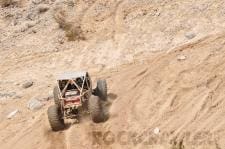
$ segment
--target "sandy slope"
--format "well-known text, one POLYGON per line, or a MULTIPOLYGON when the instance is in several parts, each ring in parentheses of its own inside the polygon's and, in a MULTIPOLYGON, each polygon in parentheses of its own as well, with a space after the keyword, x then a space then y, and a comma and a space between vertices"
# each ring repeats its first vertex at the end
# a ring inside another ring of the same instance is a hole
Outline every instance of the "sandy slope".
POLYGON ((224 94, 225 54, 224 11, 224 2, 220 0, 211 2, 210 0, 188 1, 181 2, 177 0, 163 1, 107 1, 103 0, 91 1, 75 1, 73 8, 70 4, 71 1, 56 1, 43 1, 39 3, 49 5, 49 11, 38 14, 36 10, 40 4, 35 4, 30 1, 25 1, 21 7, 1 8, 0 31, 0 79, 0 144, 3 149, 13 148, 17 149, 46 148, 69 148, 91 148, 153 148, 174 149, 180 145, 186 148, 210 148, 221 149, 225 148, 224 137, 225 133, 224 106, 224 94), (109 101, 104 104, 110 115, 109 119, 105 123, 97 124, 92 123, 88 116, 83 116, 80 123, 72 125, 67 129, 61 132, 54 132, 50 130, 45 110, 54 102, 50 101, 44 101, 45 105, 41 110, 31 111, 26 108, 27 101, 33 97, 40 99, 50 96, 54 83, 55 75, 61 72, 82 69, 89 70, 94 80, 101 77, 107 79, 109 90, 109 101), (82 41, 67 41, 63 31, 58 26, 52 16, 58 6, 65 6, 71 20, 76 20, 78 15, 87 40, 82 41), (26 90, 20 86, 26 80, 34 80, 34 85, 26 90), (19 113, 12 119, 6 119, 6 115, 15 108, 19 109, 19 113), (26 23, 31 23, 37 22, 34 26, 21 31, 26 23), (16 94, 11 97, 1 97, 6 93, 16 94), (161 131, 156 136, 153 132, 156 127, 161 131), (186 34, 195 36, 189 38, 186 34), (184 60, 178 59, 185 56, 184 60))
MULTIPOLYGON (((225 89, 223 85, 224 78, 225 34, 219 34, 210 36, 190 44, 185 45, 175 49, 167 53, 159 54, 157 57, 147 61, 143 64, 139 64, 127 66, 107 72, 101 75, 106 78, 110 87, 109 94, 110 110, 110 117, 107 122, 100 124, 93 124, 86 116, 82 119, 80 124, 73 125, 68 129, 62 132, 52 133, 49 129, 46 118, 45 111, 39 112, 41 116, 35 116, 37 118, 29 122, 25 121, 19 122, 15 120, 10 121, 9 129, 15 129, 15 125, 18 130, 6 138, 7 140, 3 145, 4 148, 10 147, 14 142, 20 148, 44 148, 92 148, 93 131, 99 131, 103 133, 111 130, 116 136, 120 131, 131 132, 136 132, 139 137, 143 135, 145 139, 149 137, 153 130, 157 127, 161 130, 159 134, 155 139, 162 137, 161 134, 168 133, 169 135, 160 147, 168 148, 170 141, 177 140, 184 140, 184 146, 188 148, 199 143, 205 148, 220 146, 221 149, 225 146, 223 136, 225 133, 223 116, 225 111, 223 107, 225 103, 223 93, 225 89), (177 58, 180 55, 185 55, 187 60, 178 61, 177 58), (190 136, 185 136, 186 133, 190 133, 190 136)), ((129 148, 134 146, 133 142, 128 142, 125 146, 116 141, 112 145, 108 146, 100 137, 100 144, 95 145, 96 148, 129 148)), ((141 142, 134 147, 141 148, 146 146, 141 142)), ((1 127, 1 136, 6 131, 1 127)))

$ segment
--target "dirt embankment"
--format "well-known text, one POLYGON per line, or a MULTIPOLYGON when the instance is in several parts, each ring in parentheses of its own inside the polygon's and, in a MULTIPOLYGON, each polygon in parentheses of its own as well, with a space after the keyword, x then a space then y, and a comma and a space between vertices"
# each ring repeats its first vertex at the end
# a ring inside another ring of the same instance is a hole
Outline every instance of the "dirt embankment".
POLYGON ((177 0, 163 1, 108 1, 104 0, 90 1, 61 1, 30 0, 19 3, 14 3, 0 9, 0 61, 0 140, 1 148, 28 148, 69 148, 160 148, 165 149, 196 148, 200 149, 211 148, 219 149, 225 148, 224 139, 225 132, 224 107, 224 94, 225 56, 224 9, 225 3, 221 1, 194 1, 182 2, 177 0), (105 104, 111 117, 105 123, 97 124, 92 123, 87 115, 82 118, 80 124, 76 124, 61 132, 53 133, 50 129, 45 111, 53 101, 44 101, 45 105, 41 110, 33 111, 27 109, 27 101, 34 97, 40 99, 47 97, 51 94, 56 74, 66 71, 72 71, 80 69, 87 69, 91 74, 94 80, 99 77, 106 78, 109 86, 109 101, 105 104), (79 26, 81 31, 85 38, 73 41, 68 41, 68 34, 65 28, 60 28, 54 16, 58 10, 64 10, 66 23, 76 23, 74 27, 79 26), (32 87, 25 89, 20 86, 26 80, 32 80, 34 83, 32 87), (20 110, 14 118, 8 120, 5 116, 14 109, 20 110))

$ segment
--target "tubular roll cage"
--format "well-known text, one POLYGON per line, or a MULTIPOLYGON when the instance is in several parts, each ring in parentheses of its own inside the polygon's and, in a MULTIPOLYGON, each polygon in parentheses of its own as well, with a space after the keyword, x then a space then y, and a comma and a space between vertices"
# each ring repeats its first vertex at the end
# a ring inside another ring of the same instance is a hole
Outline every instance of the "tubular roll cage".
POLYGON ((66 92, 69 85, 69 84, 74 85, 75 85, 77 90, 79 91, 80 95, 80 97, 83 97, 90 89, 90 85, 87 79, 85 78, 87 78, 86 75, 83 77, 78 77, 82 79, 82 86, 81 87, 72 79, 68 79, 68 80, 65 86, 62 91, 61 93, 60 91, 60 95, 63 100, 63 96, 66 92), (87 89, 88 90, 84 91, 84 86, 86 82, 87 89))

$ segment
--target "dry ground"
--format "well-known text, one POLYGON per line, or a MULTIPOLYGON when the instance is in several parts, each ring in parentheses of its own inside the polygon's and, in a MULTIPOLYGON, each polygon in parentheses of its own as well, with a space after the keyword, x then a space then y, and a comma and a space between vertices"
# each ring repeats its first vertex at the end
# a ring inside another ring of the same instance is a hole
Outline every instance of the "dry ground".
POLYGON ((224 108, 225 104, 224 97, 225 89, 224 85, 225 71, 225 13, 224 8, 225 4, 224 0, 188 0, 184 1, 174 0, 138 0, 121 1, 111 0, 97 0, 93 1, 81 0, 54 1, 42 0, 23 0, 14 2, 6 7, 0 8, 0 135, 1 148, 6 149, 13 148, 17 149, 46 148, 85 148, 141 148, 178 149, 182 148, 189 149, 221 149, 225 148, 224 138, 225 130, 224 108), (27 101, 34 97, 41 99, 49 97, 55 82, 55 75, 65 71, 74 71, 80 69, 89 71, 93 77, 94 82, 98 77, 107 79, 109 90, 109 101, 105 104, 109 111, 111 117, 105 123, 97 124, 92 123, 88 116, 84 116, 79 124, 72 125, 67 129, 61 132, 51 132, 45 111, 54 101, 44 101, 45 106, 37 111, 30 111, 27 107, 27 101), (73 25, 65 28, 60 28, 54 17, 59 11, 63 11, 65 20, 64 22, 73 25), (79 25, 79 32, 82 36, 69 41, 71 30, 79 25), (26 80, 32 80, 35 84, 26 90, 20 87, 26 80), (20 111, 11 119, 7 119, 6 115, 16 108, 20 111), (158 127, 160 131, 156 136, 153 132, 158 127))

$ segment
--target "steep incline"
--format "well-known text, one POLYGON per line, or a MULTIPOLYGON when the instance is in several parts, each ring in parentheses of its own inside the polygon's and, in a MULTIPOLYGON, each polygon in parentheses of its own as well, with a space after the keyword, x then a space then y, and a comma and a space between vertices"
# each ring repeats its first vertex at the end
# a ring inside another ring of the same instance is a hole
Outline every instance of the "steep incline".
POLYGON ((74 1, 70 0, 66 1, 58 0, 54 1, 46 0, 22 0, 20 6, 12 5, 0 9, 0 139, 1 149, 28 149, 35 148, 64 149, 82 148, 86 149, 101 148, 146 148, 173 149, 188 148, 206 149, 210 148, 221 149, 225 148, 225 121, 223 117, 225 113, 225 86, 225 53, 224 12, 225 2, 221 0, 192 0, 188 1, 172 0, 154 0, 150 1, 144 0, 126 0, 122 1, 106 0, 89 1, 85 0, 74 1), (66 71, 71 71, 85 69, 92 74, 94 82, 98 77, 106 78, 109 86, 109 101, 104 104, 110 116, 106 123, 93 124, 88 116, 83 116, 80 123, 72 125, 62 132, 51 132, 46 115, 47 108, 53 103, 51 96, 56 74, 66 71), (66 20, 73 23, 78 21, 86 40, 68 41, 65 32, 54 19, 56 9, 66 10, 66 20), (33 98, 40 99, 45 104, 40 110, 32 111, 27 108, 27 102, 33 98), (34 82, 32 87, 25 89, 20 86, 29 79, 34 82), (6 116, 16 108, 20 111, 11 119, 7 119, 6 116))
MULTIPOLYGON (((224 105, 225 107, 224 95, 225 89, 224 85, 225 69, 225 34, 216 34, 204 38, 193 43, 176 48, 167 53, 159 54, 154 58, 147 60, 142 64, 133 64, 110 70, 104 73, 95 75, 101 76, 107 79, 109 86, 109 103, 104 103, 110 114, 110 118, 105 123, 97 124, 93 124, 90 120, 88 116, 84 116, 81 120, 80 124, 75 124, 65 131, 56 133, 52 133, 49 128, 45 111, 39 112, 40 114, 29 126, 25 125, 21 126, 13 123, 9 124, 22 130, 8 137, 6 142, 2 143, 4 148, 12 146, 12 143, 19 147, 28 148, 32 147, 43 148, 114 148, 129 148, 133 147, 140 148, 146 147, 146 141, 149 148, 168 148, 173 146, 174 142, 182 143, 187 149, 193 145, 197 145, 201 148, 223 148, 225 131, 224 127, 225 121, 223 117, 225 112, 224 105), (110 142, 110 133, 106 138, 108 130, 113 133, 115 141, 110 142), (122 131, 125 131, 121 142, 117 135, 122 131), (153 130, 159 127, 160 133, 154 136, 153 130), (129 133, 134 133, 130 137, 130 141, 125 140, 129 133), (100 132, 103 136, 99 136, 95 139, 96 132, 100 132), (140 139, 135 144, 134 139, 140 139), (182 60, 180 57, 186 57, 182 60)), ((4 127, 1 127, 1 134, 4 134, 4 127)), ((25 124, 29 122, 22 122, 25 124)))

